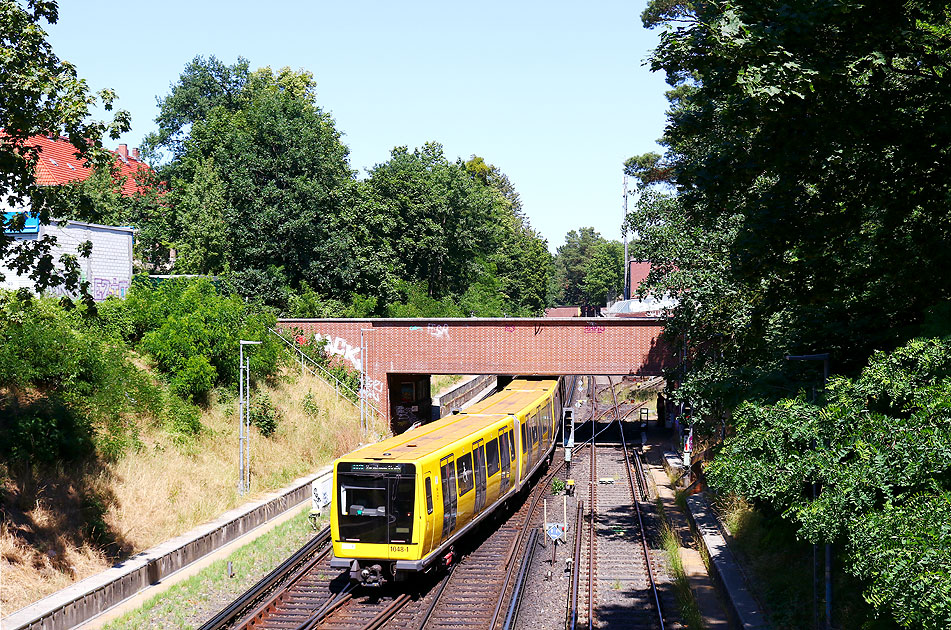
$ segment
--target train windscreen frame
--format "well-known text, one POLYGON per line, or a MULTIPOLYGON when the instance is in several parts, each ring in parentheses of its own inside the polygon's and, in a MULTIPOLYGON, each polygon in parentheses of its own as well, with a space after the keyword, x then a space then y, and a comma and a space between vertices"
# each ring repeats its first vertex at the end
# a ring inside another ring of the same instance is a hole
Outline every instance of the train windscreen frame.
POLYGON ((415 481, 416 471, 415 464, 375 462, 342 462, 337 465, 338 525, 340 541, 384 544, 389 543, 408 544, 412 542, 415 501, 415 481))

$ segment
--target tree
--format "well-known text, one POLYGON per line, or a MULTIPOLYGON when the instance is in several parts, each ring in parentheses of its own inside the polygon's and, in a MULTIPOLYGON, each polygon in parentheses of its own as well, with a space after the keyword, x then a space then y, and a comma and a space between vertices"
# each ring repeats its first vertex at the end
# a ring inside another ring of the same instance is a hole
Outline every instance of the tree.
POLYGON ((250 287, 248 281, 263 274, 281 276, 292 289, 305 282, 323 294, 346 291, 354 281, 341 273, 348 255, 348 235, 341 231, 341 192, 351 185, 352 173, 347 163, 347 151, 332 120, 315 102, 313 76, 308 72, 262 68, 251 72, 243 58, 229 68, 213 57, 207 60, 198 57, 190 63, 168 96, 160 100, 159 131, 147 141, 153 154, 165 149, 172 153, 172 161, 160 170, 174 182, 178 241, 182 270, 231 271, 242 275, 237 284, 250 287))
POLYGON ((566 236, 565 244, 558 248, 555 259, 555 301, 562 304, 583 304, 592 305, 603 304, 611 284, 615 289, 624 290, 615 280, 620 274, 623 283, 623 252, 617 262, 617 270, 608 271, 608 262, 603 256, 610 257, 613 250, 604 250, 598 264, 602 271, 610 273, 610 278, 597 279, 594 275, 589 276, 589 270, 597 252, 608 243, 594 228, 586 227, 576 231, 571 229, 566 236), (585 286, 589 283, 593 293, 589 293, 585 286))
POLYGON ((951 289, 949 239, 947 168, 951 135, 949 15, 945 4, 928 2, 753 2, 686 4, 653 1, 643 15, 645 26, 666 26, 650 64, 665 73, 672 88, 664 157, 642 156, 625 165, 641 184, 641 199, 628 218, 636 257, 652 261, 650 288, 680 298, 664 333, 684 351, 676 395, 693 403, 695 416, 731 418, 735 432, 713 464, 716 483, 775 509, 801 525, 802 533, 814 540, 843 540, 849 545, 848 569, 868 581, 867 599, 879 607, 894 605, 895 618, 907 626, 946 627, 951 603, 944 578, 951 564, 942 531, 948 496, 945 456, 946 342, 913 342, 891 355, 873 354, 896 349, 923 330, 946 336, 951 289), (846 377, 835 381, 824 408, 795 397, 796 391, 817 381, 803 366, 782 359, 785 354, 831 353, 833 367, 846 377), (820 482, 820 499, 812 501, 805 489, 812 480, 820 482), (895 398, 920 388, 917 399, 895 398))
POLYGON ((585 272, 583 284, 583 291, 588 304, 605 304, 609 300, 614 299, 623 293, 625 273, 624 266, 624 247, 619 241, 604 241, 596 246, 585 272))
POLYGON ((510 180, 498 167, 488 164, 480 156, 473 156, 466 164, 466 170, 495 193, 498 211, 496 252, 489 256, 490 265, 494 267, 498 281, 497 290, 501 295, 500 314, 515 315, 540 315, 549 303, 548 289, 553 271, 553 259, 543 237, 531 227, 530 222, 523 212, 519 196, 510 180))
POLYGON ((498 216, 494 197, 490 189, 469 174, 461 162, 450 162, 444 155, 442 146, 436 143, 429 143, 411 153, 406 146, 393 149, 390 159, 370 170, 367 183, 385 208, 384 212, 390 219, 388 237, 399 258, 405 278, 425 282, 432 297, 439 299, 450 294, 461 295, 484 271, 487 256, 495 249, 494 219, 498 216))
POLYGON ((177 211, 176 223, 179 227, 177 239, 173 245, 178 253, 175 268, 183 273, 209 275, 223 274, 231 257, 228 247, 228 227, 225 221, 227 206, 226 190, 214 164, 213 158, 208 157, 192 168, 182 169, 191 172, 192 178, 188 181, 175 180, 169 202, 177 211))
POLYGON ((742 405, 735 411, 736 429, 710 470, 711 482, 721 489, 736 492, 793 519, 804 537, 814 541, 836 541, 847 548, 850 571, 867 580, 866 599, 881 609, 889 609, 904 627, 945 628, 951 612, 951 547, 947 533, 951 517, 951 416, 948 411, 951 400, 951 339, 916 339, 891 353, 877 352, 856 379, 836 378, 831 382, 825 406, 806 402, 802 396, 767 405, 753 402, 742 405), (813 483, 821 490, 814 500, 810 489, 813 483))
MULTIPOLYGON (((114 139, 129 128, 129 117, 126 111, 117 111, 110 122, 90 120, 90 108, 100 101, 105 111, 111 111, 115 95, 110 89, 90 95, 86 82, 79 78, 73 66, 57 57, 47 41, 42 23, 54 24, 59 19, 56 1, 29 2, 25 8, 13 0, 3 0, 0 5, 0 128, 4 131, 0 144, 0 199, 9 208, 27 208, 45 225, 64 210, 49 191, 36 183, 35 170, 40 150, 29 142, 31 137, 43 134, 64 133, 76 149, 78 159, 105 166, 113 159, 102 147, 102 136, 107 134, 114 139)), ((54 261, 51 248, 55 241, 49 235, 41 239, 16 241, 8 232, 22 229, 26 216, 20 213, 2 221, 4 230, 0 231, 0 263, 20 274, 28 274, 39 289, 61 285, 70 290, 87 288, 80 285, 79 256, 88 256, 91 247, 88 242, 79 247, 76 255, 66 255, 54 261)))

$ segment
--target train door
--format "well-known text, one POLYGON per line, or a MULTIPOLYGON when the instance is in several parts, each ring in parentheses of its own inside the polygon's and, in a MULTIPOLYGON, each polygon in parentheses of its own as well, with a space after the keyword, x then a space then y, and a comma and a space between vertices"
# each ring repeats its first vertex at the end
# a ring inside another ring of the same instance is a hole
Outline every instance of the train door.
POLYGON ((484 440, 480 439, 473 443, 473 448, 475 472, 475 485, 476 491, 473 515, 474 516, 481 512, 485 504, 486 492, 486 464, 484 440))
POLYGON ((440 473, 442 480, 443 508, 443 525, 441 538, 443 540, 447 539, 454 528, 456 523, 457 503, 455 469, 452 459, 452 454, 440 460, 440 473))
POLYGON ((433 548, 434 544, 435 529, 436 519, 434 515, 434 510, 436 497, 435 493, 437 489, 433 485, 432 474, 426 474, 424 480, 423 494, 425 503, 426 515, 425 519, 426 525, 424 537, 421 537, 421 542, 424 548, 427 552, 433 548))
POLYGON ((543 450, 543 442, 541 438, 541 427, 539 426, 541 423, 541 411, 540 408, 535 410, 534 414, 532 416, 532 424, 533 430, 532 435, 533 441, 533 445, 535 449, 535 454, 533 458, 533 464, 541 461, 543 450))
POLYGON ((532 450, 530 447, 531 443, 529 422, 530 424, 530 416, 526 416, 524 420, 520 422, 520 445, 521 456, 520 477, 523 482, 526 479, 532 463, 532 450))
POLYGON ((499 430, 500 466, 501 470, 499 495, 502 496, 506 493, 510 485, 510 448, 509 439, 510 433, 504 428, 499 430))
POLYGON ((543 428, 543 443, 544 447, 543 450, 547 450, 548 446, 551 442, 550 437, 552 432, 551 417, 551 402, 546 402, 542 408, 541 415, 542 415, 541 420, 543 428))

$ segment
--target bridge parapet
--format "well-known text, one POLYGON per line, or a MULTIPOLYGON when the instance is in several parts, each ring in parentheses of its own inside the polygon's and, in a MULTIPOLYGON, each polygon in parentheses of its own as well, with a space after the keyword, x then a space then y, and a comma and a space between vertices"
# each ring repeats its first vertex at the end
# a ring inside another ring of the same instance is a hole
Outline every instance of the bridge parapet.
POLYGON ((338 356, 349 367, 360 371, 366 365, 366 394, 388 417, 392 414, 389 382, 398 374, 490 374, 513 375, 612 374, 660 375, 671 362, 673 353, 660 338, 664 322, 662 318, 472 318, 379 319, 280 319, 277 327, 323 337, 328 351, 338 356))

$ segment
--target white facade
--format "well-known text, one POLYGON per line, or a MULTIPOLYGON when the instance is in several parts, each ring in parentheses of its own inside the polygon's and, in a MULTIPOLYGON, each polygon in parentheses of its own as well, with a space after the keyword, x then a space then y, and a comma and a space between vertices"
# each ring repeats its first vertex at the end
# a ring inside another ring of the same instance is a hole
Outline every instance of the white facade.
MULTIPOLYGON (((95 301, 101 301, 112 295, 124 297, 131 283, 134 229, 130 227, 113 227, 72 221, 54 222, 50 225, 40 225, 32 231, 12 235, 17 242, 39 239, 47 235, 55 236, 57 241, 51 252, 55 261, 63 254, 76 255, 82 272, 81 279, 89 282, 89 290, 95 301), (87 259, 78 255, 77 246, 86 241, 92 241, 92 253, 87 259)), ((0 284, 0 289, 16 290, 22 288, 34 289, 34 283, 27 275, 21 276, 0 263, 0 272, 6 277, 0 284)), ((47 291, 61 295, 67 292, 61 287, 55 287, 47 291)))

